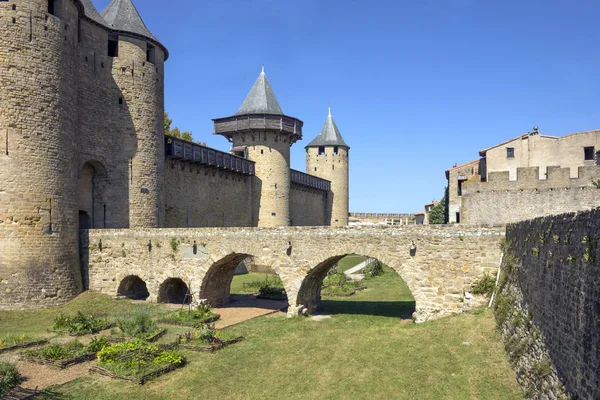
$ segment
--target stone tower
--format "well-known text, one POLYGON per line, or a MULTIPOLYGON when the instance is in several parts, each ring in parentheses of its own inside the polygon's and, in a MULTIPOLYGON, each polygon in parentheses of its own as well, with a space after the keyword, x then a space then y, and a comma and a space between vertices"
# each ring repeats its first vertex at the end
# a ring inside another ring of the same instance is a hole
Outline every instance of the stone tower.
POLYGON ((163 216, 162 184, 164 172, 164 126, 163 122, 164 106, 164 62, 168 56, 167 50, 158 41, 147 28, 131 0, 113 0, 100 15, 114 32, 109 38, 109 49, 116 50, 112 66, 112 75, 123 96, 123 101, 127 108, 131 117, 137 140, 135 154, 129 161, 129 224, 130 228, 141 227, 154 228, 162 226, 163 216))
POLYGON ((79 294, 85 286, 85 274, 80 265, 79 248, 79 227, 101 228, 139 226, 155 227, 160 223, 160 192, 163 163, 163 64, 167 51, 147 30, 130 0, 114 0, 101 16, 89 0, 13 0, 0 3, 0 161, 0 309, 42 307, 61 304, 79 294), (100 202, 98 191, 102 187, 109 193, 100 202), (82 224, 82 211, 89 213, 82 224), (82 203, 91 203, 91 208, 82 207, 82 203))
POLYGON ((256 206, 258 218, 256 225, 266 227, 288 226, 290 222, 290 146, 302 137, 303 122, 295 118, 284 115, 266 76, 263 69, 237 113, 233 116, 214 120, 215 133, 225 136, 236 148, 245 150, 249 159, 256 162, 256 188, 255 193, 261 193, 256 206))
POLYGON ((329 113, 321 133, 311 142, 306 147, 306 157, 307 173, 331 181, 332 198, 330 199, 331 215, 330 226, 343 226, 348 225, 349 207, 349 153, 350 147, 345 143, 329 109, 329 113))

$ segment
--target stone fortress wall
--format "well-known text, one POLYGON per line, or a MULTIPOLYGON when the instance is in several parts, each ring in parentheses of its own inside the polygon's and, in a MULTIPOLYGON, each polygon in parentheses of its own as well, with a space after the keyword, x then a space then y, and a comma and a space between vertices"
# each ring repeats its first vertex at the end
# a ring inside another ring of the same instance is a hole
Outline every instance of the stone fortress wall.
POLYGON ((547 179, 539 180, 539 167, 517 168, 517 179, 513 181, 509 180, 509 171, 495 172, 489 172, 487 182, 480 182, 476 180, 464 182, 462 192, 462 224, 502 224, 515 222, 537 217, 591 209, 600 206, 600 189, 592 182, 600 180, 600 167, 594 166, 578 167, 578 178, 571 178, 572 173, 570 168, 547 167, 547 179))
POLYGON ((503 277, 500 291, 495 301, 495 312, 511 363, 517 372, 517 379, 526 390, 528 398, 561 398, 565 391, 575 399, 600 399, 600 246, 600 208, 591 211, 544 217, 507 226, 504 260, 502 265, 503 277))
MULTIPOLYGON (((177 159, 167 156, 163 122, 164 106, 164 63, 168 56, 167 49, 148 31, 131 0, 112 1, 101 17, 90 0, 8 0, 0 3, 0 209, 0 308, 49 306, 64 303, 88 287, 80 263, 79 228, 237 227, 306 225, 330 225, 335 196, 330 181, 290 170, 289 150, 291 145, 302 138, 302 121, 290 117, 249 110, 247 114, 230 119, 236 130, 235 145, 245 146, 253 168, 251 172, 190 159, 177 159)), ((272 104, 277 102, 269 86, 264 99, 252 99, 272 104)), ((347 168, 345 173, 336 175, 347 192, 347 168)), ((348 202, 347 193, 337 198, 348 202)), ((268 86, 264 72, 260 78, 268 86)))

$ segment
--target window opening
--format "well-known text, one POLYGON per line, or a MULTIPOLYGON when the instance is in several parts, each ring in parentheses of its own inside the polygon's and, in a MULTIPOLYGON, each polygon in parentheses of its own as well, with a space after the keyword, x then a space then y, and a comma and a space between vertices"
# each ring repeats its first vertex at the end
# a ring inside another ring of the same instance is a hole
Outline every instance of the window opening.
POLYGON ((507 150, 507 158, 514 158, 514 148, 510 147, 508 147, 507 150))
POLYGON ((321 155, 325 155, 325 147, 323 146, 319 146, 318 150, 318 154, 321 155))
POLYGON ((337 155, 339 150, 339 147, 338 146, 334 146, 334 154, 337 155))
POLYGON ((593 161, 594 159, 595 153, 595 149, 592 145, 591 147, 584 147, 584 160, 589 161, 593 161))
POLYGON ((55 1, 57 0, 48 0, 48 13, 53 15, 57 15, 55 13, 55 1))
POLYGON ((458 196, 462 196, 462 184, 467 180, 463 179, 459 179, 458 181, 458 185, 457 192, 458 196))
POLYGON ((114 37, 109 37, 108 44, 108 56, 111 57, 118 57, 118 38, 114 37))
POLYGON ((155 48, 153 45, 147 44, 147 54, 146 61, 154 64, 155 62, 155 48))
POLYGON ((456 212, 456 223, 460 223, 460 212, 456 212))

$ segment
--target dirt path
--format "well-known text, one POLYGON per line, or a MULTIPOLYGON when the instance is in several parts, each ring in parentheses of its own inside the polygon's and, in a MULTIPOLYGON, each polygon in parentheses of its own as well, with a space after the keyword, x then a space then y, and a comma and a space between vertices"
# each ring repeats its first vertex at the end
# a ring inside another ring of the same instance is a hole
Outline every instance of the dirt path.
POLYGON ((65 383, 87 374, 90 367, 94 365, 94 360, 80 364, 74 365, 64 369, 59 369, 37 364, 25 362, 18 362, 17 367, 19 371, 27 380, 23 382, 20 386, 27 389, 35 389, 42 390, 51 386, 65 383))
POLYGON ((215 327, 220 329, 240 323, 250 319, 279 312, 283 308, 287 307, 287 302, 281 301, 258 299, 255 296, 239 295, 232 296, 234 301, 224 308, 215 308, 213 312, 220 314, 221 318, 216 322, 215 327))

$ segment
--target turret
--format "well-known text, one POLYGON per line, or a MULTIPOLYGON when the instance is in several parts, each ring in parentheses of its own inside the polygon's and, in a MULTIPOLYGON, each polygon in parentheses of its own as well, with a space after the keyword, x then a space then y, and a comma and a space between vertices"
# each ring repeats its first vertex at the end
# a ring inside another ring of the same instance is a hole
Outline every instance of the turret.
POLYGON ((290 146, 302 137, 303 122, 295 118, 287 116, 283 113, 263 69, 237 113, 230 117, 214 119, 215 134, 223 135, 237 147, 246 147, 249 160, 256 161, 256 192, 261 194, 259 200, 257 225, 267 227, 288 226, 290 222, 290 146))
POLYGON ((349 205, 349 152, 350 148, 345 142, 331 114, 331 109, 321 132, 315 139, 306 146, 306 157, 307 173, 331 181, 331 189, 332 195, 330 199, 331 215, 330 225, 335 226, 343 226, 348 225, 349 205))
POLYGON ((164 218, 162 185, 164 164, 164 126, 163 122, 164 106, 164 62, 168 56, 166 48, 150 33, 131 0, 114 0, 102 11, 101 16, 112 31, 108 43, 108 56, 112 58, 112 75, 123 96, 123 106, 128 109, 131 116, 137 140, 134 156, 129 160, 129 226, 133 228, 138 227, 160 227, 164 218))
POLYGON ((76 86, 77 22, 82 10, 79 4, 71 1, 27 0, 16 0, 8 2, 0 2, 0 122, 0 308, 41 307, 63 303, 81 291, 81 276, 79 272, 77 211, 75 198, 70 190, 72 183, 72 166, 75 155, 75 139, 77 131, 73 116, 76 111, 76 86))

